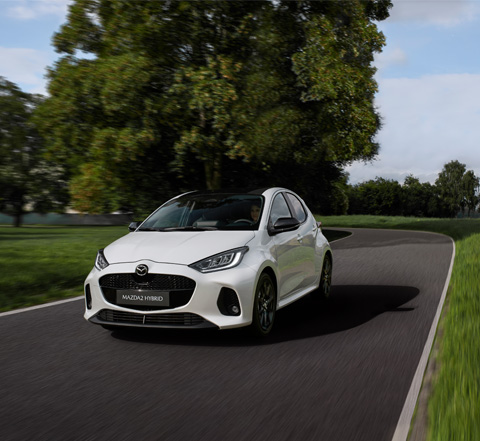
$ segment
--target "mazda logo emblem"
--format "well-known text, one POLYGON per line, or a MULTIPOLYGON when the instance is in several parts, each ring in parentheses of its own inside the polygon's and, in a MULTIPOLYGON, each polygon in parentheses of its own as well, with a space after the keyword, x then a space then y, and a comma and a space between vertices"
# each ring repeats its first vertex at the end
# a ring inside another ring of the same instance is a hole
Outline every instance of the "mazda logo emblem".
POLYGON ((139 276, 144 276, 148 274, 148 266, 143 264, 136 266, 136 268, 135 273, 139 276))

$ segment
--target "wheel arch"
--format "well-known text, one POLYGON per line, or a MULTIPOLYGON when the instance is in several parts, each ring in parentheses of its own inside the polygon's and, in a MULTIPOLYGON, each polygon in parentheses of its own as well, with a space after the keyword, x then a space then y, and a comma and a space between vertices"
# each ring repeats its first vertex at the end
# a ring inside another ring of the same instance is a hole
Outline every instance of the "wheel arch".
POLYGON ((274 270, 270 266, 266 266, 261 272, 259 276, 260 277, 263 273, 267 273, 270 277, 274 285, 276 296, 277 294, 277 305, 278 303, 278 283, 276 275, 274 270))

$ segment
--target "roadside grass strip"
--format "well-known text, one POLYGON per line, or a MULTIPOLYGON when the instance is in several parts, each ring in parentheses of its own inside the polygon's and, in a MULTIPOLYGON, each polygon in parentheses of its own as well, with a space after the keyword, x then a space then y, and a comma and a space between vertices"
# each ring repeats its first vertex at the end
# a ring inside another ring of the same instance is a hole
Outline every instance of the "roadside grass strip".
POLYGON ((19 228, 5 227, 0 227, 0 312, 11 310, 76 296, 83 295, 83 282, 93 266, 97 250, 105 246, 112 241, 128 232, 127 227, 23 227, 19 228))
POLYGON ((443 323, 443 333, 438 358, 439 370, 436 376, 428 410, 429 422, 428 441, 456 440, 467 441, 480 440, 480 289, 479 285, 480 263, 480 233, 457 241, 455 263, 448 293, 448 305, 443 323))

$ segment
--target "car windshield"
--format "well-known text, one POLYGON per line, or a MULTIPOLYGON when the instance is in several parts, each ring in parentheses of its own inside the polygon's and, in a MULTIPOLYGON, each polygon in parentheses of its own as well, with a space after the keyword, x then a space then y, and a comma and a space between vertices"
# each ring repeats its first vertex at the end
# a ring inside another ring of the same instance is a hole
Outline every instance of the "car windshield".
POLYGON ((152 214, 141 226, 138 231, 197 231, 220 230, 257 230, 262 215, 264 200, 263 196, 250 194, 235 194, 213 193, 211 194, 188 194, 175 199, 165 204, 152 214))

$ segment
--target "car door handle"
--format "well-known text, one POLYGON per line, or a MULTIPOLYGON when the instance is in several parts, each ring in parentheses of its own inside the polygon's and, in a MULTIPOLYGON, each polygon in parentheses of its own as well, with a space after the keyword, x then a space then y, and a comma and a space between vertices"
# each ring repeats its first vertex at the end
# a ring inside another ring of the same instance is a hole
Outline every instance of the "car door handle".
POLYGON ((304 242, 303 241, 303 235, 302 237, 299 233, 297 236, 297 241, 300 243, 304 242))

